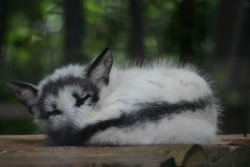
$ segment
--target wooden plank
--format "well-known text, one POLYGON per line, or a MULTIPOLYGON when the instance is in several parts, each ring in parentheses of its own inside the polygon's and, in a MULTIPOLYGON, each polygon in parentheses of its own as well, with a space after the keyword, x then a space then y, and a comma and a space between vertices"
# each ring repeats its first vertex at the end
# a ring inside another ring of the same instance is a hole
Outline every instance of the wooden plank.
POLYGON ((234 146, 239 146, 243 145, 248 144, 250 143, 250 134, 233 134, 229 135, 219 135, 219 140, 220 138, 221 142, 220 144, 234 146))
POLYGON ((7 136, 0 136, 0 167, 7 166, 50 166, 101 166, 105 165, 116 166, 133 166, 137 165, 144 166, 160 166, 161 163, 165 161, 171 157, 174 157, 177 164, 180 165, 186 153, 193 145, 176 145, 154 146, 122 146, 118 147, 106 146, 94 146, 72 147, 49 147, 44 145, 44 135, 27 135, 13 136, 9 135, 7 136))
POLYGON ((168 163, 171 157, 172 157, 177 166, 182 166, 184 162, 186 166, 192 166, 192 162, 203 163, 207 161, 214 162, 226 155, 231 151, 230 147, 239 147, 240 145, 249 144, 250 140, 249 135, 244 136, 242 135, 222 135, 218 137, 221 139, 221 144, 215 145, 206 145, 201 147, 197 145, 171 145, 149 146, 93 146, 71 147, 50 147, 45 145, 45 135, 0 135, 0 167, 9 166, 36 166, 40 167, 47 166, 71 166, 75 167, 82 166, 124 166, 159 166, 162 164, 168 163), (204 158, 203 149, 208 158, 204 158), (190 152, 194 152, 191 155, 190 152), (198 157, 199 161, 196 161, 198 157))

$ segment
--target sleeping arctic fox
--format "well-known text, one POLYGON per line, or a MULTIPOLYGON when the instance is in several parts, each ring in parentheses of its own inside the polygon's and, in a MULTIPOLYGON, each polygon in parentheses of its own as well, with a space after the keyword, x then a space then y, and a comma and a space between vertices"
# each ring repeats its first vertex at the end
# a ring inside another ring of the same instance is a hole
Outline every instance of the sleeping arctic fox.
POLYGON ((189 144, 193 143, 202 144, 211 144, 217 141, 216 136, 217 128, 218 106, 214 97, 211 89, 206 81, 196 73, 194 69, 187 67, 178 68, 177 66, 170 63, 154 63, 145 65, 145 67, 133 67, 120 69, 116 67, 112 68, 113 62, 112 54, 110 49, 106 49, 86 66, 75 65, 71 65, 58 69, 52 74, 48 76, 40 82, 38 86, 32 84, 14 81, 8 83, 9 86, 19 100, 28 107, 34 117, 34 121, 47 135, 47 140, 49 145, 146 145, 169 144, 189 144))

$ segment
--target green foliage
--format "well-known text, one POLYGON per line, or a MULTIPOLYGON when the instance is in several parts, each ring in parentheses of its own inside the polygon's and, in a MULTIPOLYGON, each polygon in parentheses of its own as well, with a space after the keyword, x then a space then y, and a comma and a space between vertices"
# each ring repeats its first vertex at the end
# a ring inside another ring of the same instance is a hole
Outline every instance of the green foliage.
MULTIPOLYGON (((11 0, 8 4, 8 29, 6 33, 6 41, 2 46, 4 53, 3 61, 4 65, 3 69, 7 69, 6 74, 2 74, 1 88, 6 88, 6 84, 3 84, 3 81, 15 79, 36 83, 45 75, 50 72, 55 68, 62 65, 63 61, 64 27, 64 16, 63 6, 60 1, 52 0, 37 0, 39 1, 26 0, 24 4, 17 1, 11 0)), ((199 0, 194 1, 193 8, 194 24, 192 29, 188 29, 181 24, 181 16, 179 15, 180 7, 183 1, 170 0, 166 1, 158 1, 144 0, 143 5, 142 18, 145 52, 146 56, 153 57, 161 55, 165 55, 180 56, 185 45, 192 50, 192 55, 199 55, 201 58, 201 64, 205 54, 213 54, 213 48, 205 50, 214 42, 213 37, 213 27, 215 23, 215 16, 218 4, 215 0, 211 1, 199 0), (213 24, 207 24, 208 20, 213 24)), ((92 0, 84 0, 82 4, 83 12, 83 16, 85 21, 82 48, 82 52, 85 57, 83 60, 88 61, 101 50, 106 47, 110 47, 116 55, 118 61, 127 59, 125 55, 128 54, 128 46, 130 38, 131 19, 129 13, 129 2, 120 0, 106 0, 102 1, 92 0)), ((8 93, 0 97, 2 102, 7 100, 8 93)))
POLYGON ((32 120, 28 119, 0 119, 0 134, 41 134, 41 132, 33 122, 32 120))

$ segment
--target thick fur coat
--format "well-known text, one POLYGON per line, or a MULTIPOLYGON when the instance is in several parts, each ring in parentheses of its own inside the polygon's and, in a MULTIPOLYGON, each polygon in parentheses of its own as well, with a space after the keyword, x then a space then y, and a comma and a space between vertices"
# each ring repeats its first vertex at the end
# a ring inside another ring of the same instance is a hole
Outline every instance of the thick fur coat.
POLYGON ((58 69, 52 74, 43 79, 37 86, 27 83, 16 81, 7 83, 17 98, 29 108, 34 117, 34 121, 48 136, 47 140, 49 145, 145 145, 168 144, 189 144, 193 143, 202 144, 211 144, 216 142, 217 120, 219 112, 219 108, 213 93, 207 81, 200 76, 191 66, 179 67, 171 63, 153 63, 140 67, 121 68, 113 67, 113 58, 110 50, 106 49, 86 66, 75 65, 71 65, 58 69))

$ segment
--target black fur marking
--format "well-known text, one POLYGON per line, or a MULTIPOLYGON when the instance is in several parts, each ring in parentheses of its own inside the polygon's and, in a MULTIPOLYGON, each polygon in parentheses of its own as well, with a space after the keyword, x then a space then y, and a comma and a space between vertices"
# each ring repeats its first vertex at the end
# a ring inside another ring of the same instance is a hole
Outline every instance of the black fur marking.
POLYGON ((49 130, 47 134, 47 141, 48 145, 53 146, 76 146, 83 145, 82 141, 83 135, 81 131, 74 128, 72 128, 74 127, 70 125, 68 126, 63 128, 59 130, 49 130))
POLYGON ((88 85, 89 85, 89 82, 81 78, 68 75, 69 76, 62 77, 56 80, 49 80, 47 84, 43 86, 41 93, 42 92, 41 98, 42 97, 47 94, 54 94, 52 95, 57 96, 59 91, 60 90, 66 86, 73 85, 78 85, 84 88, 88 85))
POLYGON ((62 115, 63 114, 62 111, 58 110, 56 105, 54 104, 52 104, 52 106, 54 110, 49 112, 48 111, 46 115, 44 115, 43 119, 47 119, 51 117, 51 116, 62 115))
MULTIPOLYGON (((205 110, 205 108, 211 106, 213 102, 212 96, 206 96, 208 97, 201 98, 191 102, 185 101, 184 100, 174 104, 171 104, 165 101, 159 101, 152 103, 145 103, 137 104, 140 109, 136 111, 129 112, 129 114, 123 113, 119 118, 115 118, 107 120, 100 121, 94 124, 90 124, 81 130, 73 131, 69 131, 69 134, 64 136, 66 138, 60 137, 59 144, 66 145, 83 145, 88 142, 91 138, 93 136, 98 132, 106 130, 113 127, 123 128, 136 126, 140 126, 142 122, 157 122, 164 118, 172 119, 173 114, 178 114, 186 111, 190 111, 195 112, 198 110, 205 110), (76 137, 75 141, 67 138, 76 137)), ((57 141, 57 135, 55 135, 55 144, 57 141)), ((49 137, 53 140, 53 135, 49 137)), ((51 133, 60 133, 60 131, 56 132, 51 133)), ((66 133, 64 129, 62 130, 66 133)))
POLYGON ((46 116, 47 116, 46 119, 47 119, 52 116, 62 115, 62 111, 61 111, 57 109, 53 110, 52 112, 48 112, 46 116))
POLYGON ((34 115, 33 110, 32 112, 32 107, 30 106, 29 105, 28 109, 31 114, 34 115))
POLYGON ((77 100, 80 99, 79 95, 75 92, 71 95, 77 100))
MULTIPOLYGON (((81 87, 83 91, 91 92, 92 96, 92 102, 95 103, 99 100, 99 94, 100 90, 94 84, 89 81, 88 80, 77 77, 75 77, 70 75, 68 76, 62 77, 56 80, 49 80, 47 84, 43 86, 41 93, 42 92, 38 102, 38 106, 40 110, 40 119, 48 119, 50 116, 49 111, 46 111, 44 101, 45 103, 45 99, 47 96, 53 94, 51 95, 57 96, 60 90, 62 90, 65 86, 76 85, 74 86, 79 86, 81 87)), ((78 98, 79 96, 76 97, 76 94, 74 94, 73 97, 78 98)), ((58 113, 54 115, 57 115, 61 112, 56 112, 54 113, 58 113)), ((77 105, 80 105, 80 101, 79 104, 77 105)))
MULTIPOLYGON (((99 94, 95 94, 91 97, 91 103, 94 104, 98 102, 99 100, 99 94)), ((99 91, 97 92, 99 93, 99 91)))
POLYGON ((205 108, 211 105, 212 105, 212 97, 209 96, 192 102, 185 101, 181 101, 177 103, 173 104, 169 104, 168 102, 162 101, 151 103, 144 103, 138 104, 140 108, 141 107, 138 111, 132 112, 128 114, 123 114, 118 118, 117 118, 101 121, 95 124, 89 125, 83 129, 81 133, 83 137, 82 142, 83 143, 87 142, 93 135, 99 131, 103 131, 107 129, 112 127, 116 127, 121 128, 134 126, 138 125, 143 122, 156 122, 162 119, 167 117, 170 119, 173 114, 177 114, 188 110, 194 112, 198 110, 205 110, 205 108))
POLYGON ((87 99, 91 97, 91 95, 87 94, 85 97, 76 99, 76 103, 75 106, 78 107, 79 107, 84 104, 87 99))

